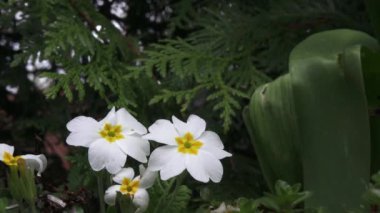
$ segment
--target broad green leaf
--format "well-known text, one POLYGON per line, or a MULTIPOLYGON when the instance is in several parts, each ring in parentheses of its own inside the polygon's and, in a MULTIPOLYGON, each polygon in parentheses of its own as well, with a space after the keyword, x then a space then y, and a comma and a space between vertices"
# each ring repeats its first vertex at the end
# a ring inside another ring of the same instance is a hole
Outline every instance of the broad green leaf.
POLYGON ((270 83, 264 85, 257 89, 253 95, 249 106, 244 113, 244 118, 252 139, 254 147, 260 163, 265 178, 269 187, 273 190, 276 180, 281 179, 286 181, 291 184, 301 182, 302 180, 302 167, 298 152, 299 147, 298 128, 296 122, 296 116, 291 85, 289 82, 289 75, 285 75, 270 83))
POLYGON ((370 158, 371 154, 369 117, 362 74, 360 52, 361 46, 374 47, 378 46, 376 40, 364 33, 350 30, 333 30, 312 35, 295 47, 290 56, 290 73, 294 94, 295 106, 297 114, 299 130, 302 143, 301 148, 303 163, 303 172, 305 189, 313 192, 313 196, 306 201, 306 207, 326 207, 327 212, 343 212, 348 209, 358 207, 360 203, 360 196, 366 190, 363 181, 369 180, 370 168, 370 158))

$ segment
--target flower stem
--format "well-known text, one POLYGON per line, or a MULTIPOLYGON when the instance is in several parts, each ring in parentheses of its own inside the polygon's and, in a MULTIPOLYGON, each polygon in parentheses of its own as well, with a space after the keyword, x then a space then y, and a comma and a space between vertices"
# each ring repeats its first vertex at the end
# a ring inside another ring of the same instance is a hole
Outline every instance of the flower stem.
POLYGON ((97 184, 99 204, 100 210, 99 212, 101 213, 105 213, 107 211, 105 211, 104 194, 104 189, 103 176, 103 172, 101 171, 96 173, 97 179, 97 184))

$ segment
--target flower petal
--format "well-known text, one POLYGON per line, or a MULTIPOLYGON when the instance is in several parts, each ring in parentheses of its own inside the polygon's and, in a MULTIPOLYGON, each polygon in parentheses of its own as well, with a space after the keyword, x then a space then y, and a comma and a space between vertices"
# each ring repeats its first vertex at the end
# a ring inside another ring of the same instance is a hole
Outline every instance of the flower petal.
POLYGON ((14 147, 7 144, 0 144, 0 160, 3 161, 4 161, 4 152, 8 152, 9 154, 13 155, 14 151, 14 147))
POLYGON ((100 138, 99 133, 95 131, 93 132, 88 133, 84 133, 74 132, 70 133, 66 140, 66 143, 73 146, 79 146, 88 147, 95 141, 100 138))
POLYGON ((165 144, 170 145, 176 145, 176 143, 175 138, 179 136, 177 131, 175 130, 174 126, 169 120, 161 119, 159 120, 158 120, 148 128, 149 132, 147 135, 143 136, 143 138, 165 144))
POLYGON ((144 125, 143 125, 134 118, 126 109, 122 108, 116 112, 117 122, 117 123, 122 125, 123 127, 123 131, 134 132, 139 133, 137 134, 143 135, 147 133, 147 130, 144 125))
POLYGON ((91 132, 95 129, 101 128, 98 122, 94 119, 90 117, 83 116, 79 116, 72 119, 72 120, 68 122, 66 126, 69 131, 72 132, 91 132))
POLYGON ((22 155, 21 158, 24 159, 27 167, 33 170, 35 170, 37 171, 37 175, 40 176, 42 172, 46 169, 47 164, 47 160, 44 154, 36 155, 28 154, 26 155, 22 155))
POLYGON ((158 173, 159 172, 153 171, 149 170, 151 169, 146 169, 144 168, 145 171, 142 172, 142 169, 143 165, 141 165, 139 166, 140 170, 140 174, 141 178, 140 184, 140 188, 145 189, 150 188, 154 183, 157 177, 158 173))
POLYGON ((147 162, 146 153, 144 150, 144 147, 149 143, 148 141, 141 138, 142 137, 138 137, 132 136, 126 136, 126 137, 127 138, 119 140, 115 142, 120 148, 124 153, 130 156, 140 162, 145 163, 147 162))
POLYGON ((115 205, 115 204, 117 193, 120 189, 120 185, 113 185, 109 187, 106 191, 104 197, 104 201, 109 205, 113 205, 111 206, 115 205))
POLYGON ((116 117, 115 107, 113 107, 110 111, 106 116, 106 117, 99 122, 101 125, 102 126, 106 123, 108 123, 112 125, 115 125, 117 120, 116 117))
POLYGON ((203 166, 212 181, 216 183, 220 182, 222 178, 223 174, 223 167, 219 159, 218 159, 214 156, 206 152, 200 151, 199 154, 200 155, 199 157, 203 163, 203 166))
POLYGON ((192 177, 198 181, 206 183, 209 181, 209 175, 204 166, 203 167, 203 163, 204 163, 199 154, 197 155, 186 155, 186 168, 192 177))
POLYGON ((183 122, 174 116, 172 116, 172 120, 175 127, 181 136, 189 132, 194 135, 194 138, 196 138, 200 137, 203 132, 204 132, 206 128, 206 124, 205 120, 204 120, 198 116, 193 114, 191 115, 190 115, 186 123, 183 122))
POLYGON ((173 156, 173 154, 177 152, 177 148, 176 146, 172 146, 166 145, 167 146, 162 146, 155 149, 151 154, 148 164, 148 169, 153 170, 151 171, 156 171, 160 170, 170 161, 173 156))
POLYGON ((128 179, 132 180, 135 174, 134 175, 134 171, 133 169, 129 167, 130 168, 124 168, 120 171, 113 177, 113 181, 117 183, 121 184, 123 179, 126 178, 130 178, 128 179))
POLYGON ((139 189, 135 194, 133 200, 133 204, 137 207, 138 207, 136 211, 134 212, 137 213, 144 212, 147 208, 149 204, 149 196, 148 192, 144 189, 139 189))
POLYGON ((198 138, 196 139, 204 143, 204 146, 215 147, 221 149, 225 148, 220 138, 215 132, 210 131, 206 131, 198 138))
POLYGON ((114 144, 108 142, 103 139, 99 139, 90 145, 88 155, 90 165, 94 171, 99 171, 106 167, 107 171, 112 174, 119 172, 124 165, 126 161, 126 155, 119 149, 118 145, 114 144))
POLYGON ((171 154, 173 155, 170 161, 166 163, 164 167, 160 170, 160 175, 162 180, 167 180, 173 177, 178 175, 184 171, 186 167, 185 164, 185 160, 186 156, 178 152, 175 152, 171 154))
POLYGON ((71 132, 67 138, 66 140, 67 144, 74 146, 81 146, 88 147, 89 145, 100 137, 99 132, 101 126, 100 125, 97 121, 92 118, 83 116, 78 116, 67 123, 67 129, 71 132))
POLYGON ((206 146, 201 149, 202 150, 206 152, 207 152, 212 155, 218 159, 222 159, 226 157, 231 157, 232 155, 232 154, 222 149, 217 148, 213 147, 208 147, 206 146))

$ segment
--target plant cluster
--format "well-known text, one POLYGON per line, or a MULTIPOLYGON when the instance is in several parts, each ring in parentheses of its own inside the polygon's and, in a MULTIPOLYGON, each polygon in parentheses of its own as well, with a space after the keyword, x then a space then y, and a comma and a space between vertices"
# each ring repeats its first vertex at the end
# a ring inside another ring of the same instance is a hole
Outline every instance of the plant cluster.
MULTIPOLYGON (((289 88, 292 49, 306 38, 318 32, 340 28, 352 29, 375 37, 379 32, 376 0, 279 0, 275 1, 255 0, 250 1, 238 0, 221 1, 199 0, 127 0, 2 0, 0 6, 0 141, 17 147, 16 155, 2 155, 4 164, 0 165, 0 210, 15 211, 32 206, 44 212, 64 211, 68 210, 94 212, 107 203, 109 212, 127 211, 166 212, 285 212, 304 211, 306 202, 307 211, 323 211, 308 205, 322 196, 317 189, 326 187, 310 186, 310 182, 303 179, 304 170, 312 179, 318 170, 300 160, 306 153, 300 150, 297 137, 305 132, 295 128, 296 121, 295 104, 289 88), (43 177, 35 176, 34 169, 40 174, 47 164, 42 157, 29 159, 21 153, 43 153, 49 160, 43 177), (120 110, 113 110, 102 120, 104 109, 115 107, 120 110), (191 114, 199 114, 204 120, 192 115, 186 122, 180 121, 191 114), (6 169, 11 159, 18 169, 6 169), (205 131, 205 122, 215 132, 205 131), (221 164, 220 159, 228 156, 233 155, 221 164), (247 104, 251 111, 243 110, 247 104), (204 183, 210 180, 219 184, 204 183), (171 120, 161 119, 173 116, 171 120)), ((344 70, 348 67, 366 71, 364 88, 369 102, 370 125, 359 126, 371 128, 371 138, 376 138, 378 100, 376 67, 379 56, 374 50, 347 51, 361 56, 345 59, 339 49, 336 57, 321 56, 344 70)), ((367 204, 376 207, 376 184, 372 184, 366 196, 371 201, 367 204)), ((362 161, 379 162, 375 144, 362 161)), ((339 146, 336 150, 326 148, 320 152, 343 157, 346 150, 339 146)), ((330 48, 351 36, 343 35, 334 44, 314 46, 304 52, 312 52, 319 47, 330 48)), ((356 133, 359 128, 353 127, 338 132, 356 133)), ((343 104, 335 99, 342 106, 327 105, 346 110, 350 104, 343 104)), ((306 111, 316 119, 324 117, 315 114, 318 110, 306 111)), ((370 171, 375 174, 380 168, 372 162, 370 171)), ((346 121, 345 116, 330 115, 338 121, 346 121)), ((354 154, 346 161, 342 160, 340 166, 348 165, 354 154)), ((310 149, 307 155, 316 156, 318 151, 310 149)), ((368 181, 370 172, 366 172, 361 181, 368 181)), ((330 87, 320 85, 313 93, 330 87)), ((345 182, 343 173, 335 181, 345 182)), ((332 137, 322 142, 341 141, 332 137)), ((354 150, 361 150, 370 145, 368 141, 362 147, 354 150)), ((319 142, 316 133, 310 141, 319 142)), ((348 114, 341 110, 337 114, 348 114)))

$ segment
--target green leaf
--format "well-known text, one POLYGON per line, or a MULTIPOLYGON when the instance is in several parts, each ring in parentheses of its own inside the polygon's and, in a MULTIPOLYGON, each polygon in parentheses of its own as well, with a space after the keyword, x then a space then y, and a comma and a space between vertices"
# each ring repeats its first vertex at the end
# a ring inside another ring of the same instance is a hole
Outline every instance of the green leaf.
POLYGON ((303 202, 310 197, 311 193, 307 191, 301 191, 301 184, 296 184, 292 186, 282 180, 278 180, 275 185, 275 192, 271 194, 269 193, 265 193, 265 196, 256 200, 257 203, 263 206, 268 209, 274 210, 276 212, 293 212, 300 203, 303 202))
POLYGON ((245 212, 258 213, 262 211, 258 210, 259 204, 257 201, 250 199, 245 198, 241 198, 238 200, 238 204, 240 211, 241 212, 245 212))
POLYGON ((5 198, 0 198, 0 213, 4 213, 8 204, 8 200, 5 198))
POLYGON ((360 196, 365 190, 362 180, 368 180, 370 172, 370 134, 369 119, 361 66, 360 54, 361 46, 377 47, 376 40, 364 33, 350 30, 333 30, 312 35, 295 47, 290 56, 290 73, 294 94, 295 105, 302 144, 303 173, 305 189, 313 191, 313 197, 306 201, 306 207, 327 207, 328 212, 341 212, 345 209, 360 207, 360 196))
POLYGON ((302 181, 302 169, 301 160, 299 156, 299 132, 296 121, 296 114, 294 104, 292 88, 289 81, 289 75, 285 75, 272 82, 259 87, 252 96, 250 104, 248 108, 244 113, 245 124, 247 126, 266 181, 269 187, 273 190, 276 180, 281 179, 293 184, 302 181))
POLYGON ((149 193, 151 198, 147 212, 159 212, 172 213, 183 212, 186 208, 191 197, 191 191, 186 185, 175 186, 173 190, 171 190, 173 184, 175 180, 172 179, 167 182, 157 180, 153 187, 149 189, 149 193))

